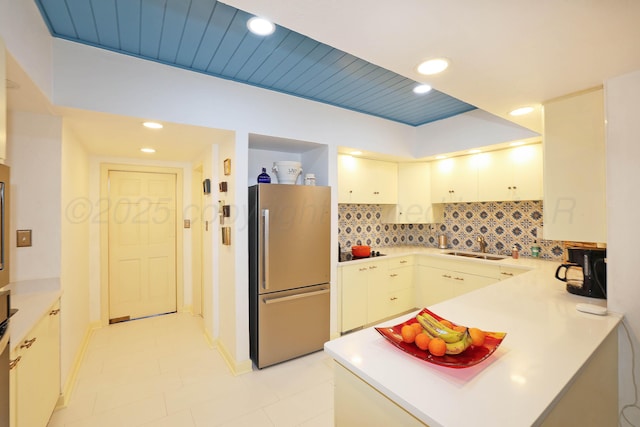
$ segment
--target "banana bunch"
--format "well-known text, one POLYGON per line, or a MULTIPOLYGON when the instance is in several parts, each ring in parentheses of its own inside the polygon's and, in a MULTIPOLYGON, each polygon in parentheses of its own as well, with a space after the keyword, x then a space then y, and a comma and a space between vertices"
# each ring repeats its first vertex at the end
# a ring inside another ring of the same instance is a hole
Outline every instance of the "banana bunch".
POLYGON ((453 355, 459 354, 466 350, 472 343, 472 339, 467 328, 462 331, 457 331, 447 327, 433 317, 426 313, 422 314, 418 314, 416 318, 424 330, 433 338, 439 337, 446 343, 446 354, 453 355))

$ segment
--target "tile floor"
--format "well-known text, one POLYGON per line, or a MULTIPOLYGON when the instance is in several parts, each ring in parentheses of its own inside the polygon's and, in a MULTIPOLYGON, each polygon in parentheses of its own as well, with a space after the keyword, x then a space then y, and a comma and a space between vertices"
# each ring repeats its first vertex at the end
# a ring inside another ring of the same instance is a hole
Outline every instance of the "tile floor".
POLYGON ((272 427, 289 426, 322 427, 333 426, 333 375, 332 360, 322 351, 261 370, 234 377, 217 350, 210 347, 203 336, 201 318, 180 313, 112 325, 95 331, 91 338, 68 406, 53 413, 47 427, 155 426, 162 427, 247 426, 256 427, 267 426, 272 427))

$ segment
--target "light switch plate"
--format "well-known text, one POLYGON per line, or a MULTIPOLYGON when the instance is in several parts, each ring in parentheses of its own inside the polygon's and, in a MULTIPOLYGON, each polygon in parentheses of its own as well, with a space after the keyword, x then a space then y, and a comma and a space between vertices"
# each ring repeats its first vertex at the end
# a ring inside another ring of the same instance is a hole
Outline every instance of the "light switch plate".
POLYGON ((17 247, 28 247, 32 246, 32 233, 31 235, 32 230, 17 230, 17 247))

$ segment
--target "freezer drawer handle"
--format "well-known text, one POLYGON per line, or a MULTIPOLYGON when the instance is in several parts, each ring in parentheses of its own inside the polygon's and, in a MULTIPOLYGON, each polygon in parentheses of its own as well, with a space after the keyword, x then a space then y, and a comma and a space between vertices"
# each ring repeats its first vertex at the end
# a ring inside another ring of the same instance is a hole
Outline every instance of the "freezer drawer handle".
POLYGON ((269 225, 269 209, 263 209, 262 214, 264 222, 263 227, 263 258, 262 256, 263 264, 262 268, 263 274, 263 286, 262 286, 265 290, 269 289, 269 238, 270 234, 269 225))
POLYGON ((330 288, 322 290, 304 293, 292 295, 284 297, 268 298, 264 298, 263 301, 266 304, 270 304, 284 302, 293 300, 303 298, 320 295, 325 294, 330 292, 330 288))

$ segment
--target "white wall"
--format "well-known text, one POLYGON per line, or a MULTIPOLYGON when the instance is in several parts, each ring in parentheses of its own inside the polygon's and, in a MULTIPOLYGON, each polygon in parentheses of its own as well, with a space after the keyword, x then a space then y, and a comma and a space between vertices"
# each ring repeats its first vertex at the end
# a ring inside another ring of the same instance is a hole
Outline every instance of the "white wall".
MULTIPOLYGON (((6 158, 6 133, 7 107, 6 84, 0 84, 0 162, 3 163, 6 158)), ((6 81, 6 50, 4 42, 0 34, 0 82, 6 81)))
POLYGON ((216 178, 218 174, 217 168, 218 160, 218 145, 212 145, 209 149, 205 150, 193 165, 202 165, 202 179, 211 179, 212 186, 210 194, 204 196, 202 200, 202 221, 208 221, 209 226, 202 236, 202 245, 203 315, 205 334, 212 340, 219 336, 219 311, 217 306, 219 299, 219 288, 217 275, 214 278, 214 273, 219 271, 219 262, 217 241, 218 227, 211 227, 217 220, 217 212, 218 188, 216 178))
POLYGON ((640 70, 632 73, 608 80, 605 84, 605 106, 607 122, 606 136, 607 164, 607 269, 608 309, 625 315, 624 325, 619 334, 619 396, 621 408, 625 405, 635 403, 635 407, 630 407, 623 410, 623 417, 620 422, 623 427, 640 425, 640 411, 637 388, 640 383, 640 280, 637 267, 638 262, 637 258, 640 235, 636 220, 640 211, 640 191, 638 185, 640 181, 640 170, 637 163, 640 158, 640 111, 637 105, 640 95, 640 70), (635 373, 632 369, 635 359, 635 373))
POLYGON ((33 81, 50 100, 53 92, 52 79, 52 39, 46 26, 34 1, 24 0, 0 0, 0 34, 4 39, 7 49, 28 73, 33 81))
POLYGON ((54 40, 54 78, 56 90, 52 102, 57 105, 138 117, 152 117, 159 120, 223 129, 244 130, 257 134, 334 145, 353 146, 386 154, 411 156, 410 143, 415 132, 412 127, 271 91, 200 74, 61 40, 54 40))
POLYGON ((219 316, 219 342, 234 370, 243 370, 240 364, 249 361, 248 309, 248 269, 247 196, 247 184, 245 178, 247 176, 248 132, 237 132, 233 143, 219 144, 218 172, 217 181, 227 181, 229 190, 225 193, 220 193, 218 197, 231 207, 230 217, 224 219, 224 225, 220 224, 217 217, 213 222, 213 227, 219 230, 213 244, 217 246, 219 259, 217 277, 218 298, 217 305, 219 316), (223 245, 220 230, 222 226, 231 226, 231 245, 223 245), (227 158, 231 160, 231 175, 224 175, 222 163, 227 158))
POLYGON ((474 110, 466 113, 418 127, 412 152, 415 158, 419 158, 458 151, 539 136, 540 135, 530 130, 481 110, 474 110))
POLYGON ((61 247, 61 151, 62 119, 58 117, 18 112, 11 112, 8 116, 8 148, 7 163, 11 168, 11 229, 10 234, 11 282, 42 278, 60 277, 61 265, 60 251, 61 247), (32 230, 32 246, 17 248, 15 230, 28 229, 32 230))
POLYGON ((85 148, 73 132, 63 122, 61 168, 61 203, 62 211, 61 234, 61 268, 60 279, 62 291, 61 304, 61 381, 63 391, 68 390, 70 377, 78 351, 89 332, 90 323, 89 306, 89 250, 90 246, 89 233, 90 217, 86 216, 86 202, 89 196, 89 157, 85 148))

